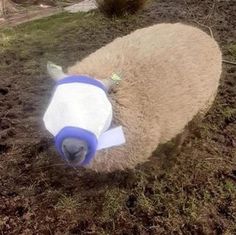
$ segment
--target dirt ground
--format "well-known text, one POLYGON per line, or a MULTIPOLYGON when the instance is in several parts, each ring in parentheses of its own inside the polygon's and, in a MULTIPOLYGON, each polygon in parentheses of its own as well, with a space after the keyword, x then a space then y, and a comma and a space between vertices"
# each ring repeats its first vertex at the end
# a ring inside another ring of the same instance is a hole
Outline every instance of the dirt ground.
POLYGON ((104 17, 97 11, 90 13, 80 13, 73 15, 65 13, 12 28, 0 29, 0 139, 0 234, 128 234, 220 234, 231 235, 236 234, 236 66, 225 64, 218 95, 213 106, 201 124, 192 128, 181 149, 177 151, 172 151, 171 143, 155 153, 150 162, 138 167, 134 171, 118 172, 104 175, 91 172, 78 171, 65 167, 54 150, 53 141, 43 126, 42 117, 51 94, 53 83, 46 74, 45 65, 48 59, 66 67, 79 60, 119 36, 124 35, 135 29, 161 22, 186 22, 200 27, 209 33, 209 28, 200 25, 210 26, 215 38, 221 46, 225 60, 236 60, 236 5, 234 0, 224 1, 196 0, 158 0, 149 4, 145 10, 134 16, 111 20, 104 17))

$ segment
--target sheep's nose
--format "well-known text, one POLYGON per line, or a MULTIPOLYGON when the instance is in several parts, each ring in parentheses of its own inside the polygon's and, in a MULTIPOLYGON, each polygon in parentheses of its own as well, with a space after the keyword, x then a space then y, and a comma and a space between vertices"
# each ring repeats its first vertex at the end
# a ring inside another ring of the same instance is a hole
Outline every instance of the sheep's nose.
POLYGON ((63 142, 62 149, 65 157, 70 163, 75 164, 79 163, 79 162, 83 161, 87 153, 87 149, 85 143, 80 141, 81 140, 71 139, 67 139, 63 142))
POLYGON ((78 152, 73 152, 69 150, 71 149, 67 150, 69 149, 65 146, 64 148, 66 149, 66 156, 69 161, 72 162, 75 160, 76 156, 76 153, 78 152))
POLYGON ((68 160, 72 162, 75 160, 77 159, 75 158, 81 158, 83 156, 84 148, 82 147, 76 146, 72 144, 68 144, 63 146, 64 152, 65 153, 68 160))
POLYGON ((76 157, 82 156, 84 149, 83 147, 76 148, 76 146, 70 145, 72 146, 68 145, 70 146, 65 146, 67 150, 68 155, 68 159, 71 161, 73 161, 77 158, 76 157))

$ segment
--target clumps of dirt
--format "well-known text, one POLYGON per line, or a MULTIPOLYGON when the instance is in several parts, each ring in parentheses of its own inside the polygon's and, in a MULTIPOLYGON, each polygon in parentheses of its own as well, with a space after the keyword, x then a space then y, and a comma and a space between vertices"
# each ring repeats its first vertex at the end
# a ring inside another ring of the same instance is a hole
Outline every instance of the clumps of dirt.
POLYGON ((85 14, 63 14, 26 24, 16 28, 1 31, 0 42, 1 47, 0 52, 0 111, 1 115, 0 126, 0 170, 1 174, 0 185, 0 234, 143 234, 236 234, 236 228, 236 112, 236 68, 225 63, 219 91, 214 104, 204 120, 196 125, 190 126, 189 132, 183 139, 181 135, 155 152, 149 162, 139 166, 134 171, 116 172, 109 174, 99 174, 79 169, 68 168, 59 158, 53 145, 53 140, 42 124, 42 117, 51 95, 53 83, 47 76, 45 66, 47 61, 51 60, 65 67, 86 56, 119 36, 127 34, 135 29, 161 22, 175 22, 180 21, 190 23, 209 31, 203 24, 211 27, 215 38, 219 43, 226 60, 236 60, 234 52, 236 6, 232 1, 167 1, 161 0, 150 3, 149 7, 136 16, 127 16, 120 19, 109 20, 97 12, 85 14))
POLYGON ((9 150, 9 146, 8 146, 5 144, 0 144, 0 154, 2 154, 8 151, 9 150))
POLYGON ((9 93, 7 92, 9 92, 7 88, 0 88, 0 94, 4 96, 5 95, 9 93))

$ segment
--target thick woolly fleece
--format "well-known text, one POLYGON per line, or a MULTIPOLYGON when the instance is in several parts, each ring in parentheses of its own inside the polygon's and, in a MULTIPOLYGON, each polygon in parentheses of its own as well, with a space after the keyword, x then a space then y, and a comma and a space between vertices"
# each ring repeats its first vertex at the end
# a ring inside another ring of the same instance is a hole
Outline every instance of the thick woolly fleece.
POLYGON ((68 69, 68 74, 86 74, 97 79, 105 79, 110 77, 114 73, 121 74, 122 80, 110 97, 113 106, 114 114, 114 124, 123 126, 126 137, 126 144, 121 146, 98 152, 92 163, 88 167, 98 172, 121 170, 128 168, 134 168, 138 164, 146 162, 160 143, 165 143, 183 131, 185 126, 198 114, 204 114, 210 107, 216 95, 222 68, 222 57, 221 52, 215 40, 199 29, 178 23, 176 24, 159 24, 138 30, 122 38, 118 38, 68 69))

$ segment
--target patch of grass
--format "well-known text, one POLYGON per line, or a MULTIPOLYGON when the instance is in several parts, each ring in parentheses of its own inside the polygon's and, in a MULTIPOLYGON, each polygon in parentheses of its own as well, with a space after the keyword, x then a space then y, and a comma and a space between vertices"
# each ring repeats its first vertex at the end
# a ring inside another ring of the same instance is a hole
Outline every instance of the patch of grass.
POLYGON ((89 14, 83 13, 72 14, 66 13, 60 13, 60 14, 48 17, 30 22, 25 23, 19 26, 10 28, 4 28, 0 30, 0 44, 1 52, 10 48, 17 48, 19 52, 27 54, 30 48, 34 45, 36 49, 40 46, 47 51, 47 49, 52 49, 56 44, 60 42, 61 38, 64 38, 66 31, 72 33, 79 28, 86 29, 98 27, 102 16, 97 14, 92 17, 85 17, 89 14), (17 47, 20 43, 21 48, 17 47))
POLYGON ((229 119, 235 116, 236 114, 236 108, 232 108, 228 106, 224 107, 221 109, 221 112, 224 118, 229 119))
POLYGON ((137 171, 135 175, 136 178, 135 191, 137 193, 143 192, 146 184, 148 183, 147 176, 148 176, 145 172, 141 171, 137 171))
POLYGON ((71 196, 63 195, 59 198, 57 205, 56 204, 55 209, 63 210, 64 211, 70 213, 75 212, 76 210, 80 205, 80 204, 77 198, 71 196))
POLYGON ((138 205, 141 210, 147 212, 147 213, 150 212, 154 211, 155 209, 153 200, 152 200, 144 195, 142 192, 139 196, 138 194, 138 205))
POLYGON ((207 191, 205 191, 203 195, 203 201, 207 202, 207 203, 212 201, 212 198, 209 192, 207 191))
POLYGON ((33 196, 35 193, 36 183, 33 183, 31 184, 27 187, 25 188, 23 193, 24 193, 25 196, 33 196))
POLYGON ((7 48, 11 45, 11 41, 15 40, 15 36, 14 34, 2 33, 0 35, 0 52, 1 52, 6 48, 7 48))
POLYGON ((126 17, 119 19, 112 20, 108 19, 98 12, 94 11, 90 13, 83 13, 83 12, 72 14, 66 13, 62 13, 30 22, 25 23, 15 27, 6 27, 0 29, 0 68, 3 73, 17 67, 15 60, 23 67, 20 68, 26 76, 42 74, 42 72, 46 72, 45 66, 47 61, 49 60, 66 67, 76 60, 84 58, 84 57, 113 39, 112 33, 109 33, 111 28, 115 27, 120 28, 124 23, 125 25, 136 21, 135 17, 126 17), (75 51, 73 46, 75 41, 77 42, 75 51), (100 38, 100 42, 97 44, 97 38, 100 38), (97 32, 94 35, 93 31, 97 32))
POLYGON ((198 214, 198 207, 199 209, 198 203, 200 203, 194 200, 196 199, 192 198, 188 200, 183 204, 182 205, 183 207, 182 208, 184 213, 188 216, 194 219, 196 219, 198 214))
POLYGON ((228 49, 229 51, 236 60, 236 44, 230 44, 232 45, 228 46, 228 49))
POLYGON ((226 181, 224 185, 224 190, 225 190, 231 194, 235 194, 236 192, 236 184, 230 181, 226 181))
POLYGON ((83 32, 91 30, 91 28, 95 28, 98 30, 105 26, 101 22, 105 23, 106 27, 106 18, 99 14, 92 15, 89 13, 78 13, 76 14, 63 13, 23 24, 22 25, 10 28, 0 28, 0 68, 2 72, 11 70, 11 66, 18 67, 13 61, 22 62, 23 72, 26 76, 41 74, 43 70, 46 72, 45 66, 47 61, 50 60, 67 67, 68 59, 65 62, 65 56, 63 52, 68 55, 69 51, 68 49, 70 42, 74 40, 79 42, 80 48, 91 48, 91 43, 87 39, 83 32))
POLYGON ((212 133, 216 132, 218 129, 215 123, 205 122, 200 122, 196 128, 192 132, 192 134, 200 140, 204 140, 205 141, 210 139, 212 134, 212 133))
POLYGON ((107 189, 105 192, 104 197, 104 201, 102 207, 102 217, 101 219, 105 221, 106 220, 113 219, 113 218, 118 212, 122 210, 123 205, 125 197, 124 192, 122 191, 118 188, 114 188, 112 189, 107 189))

